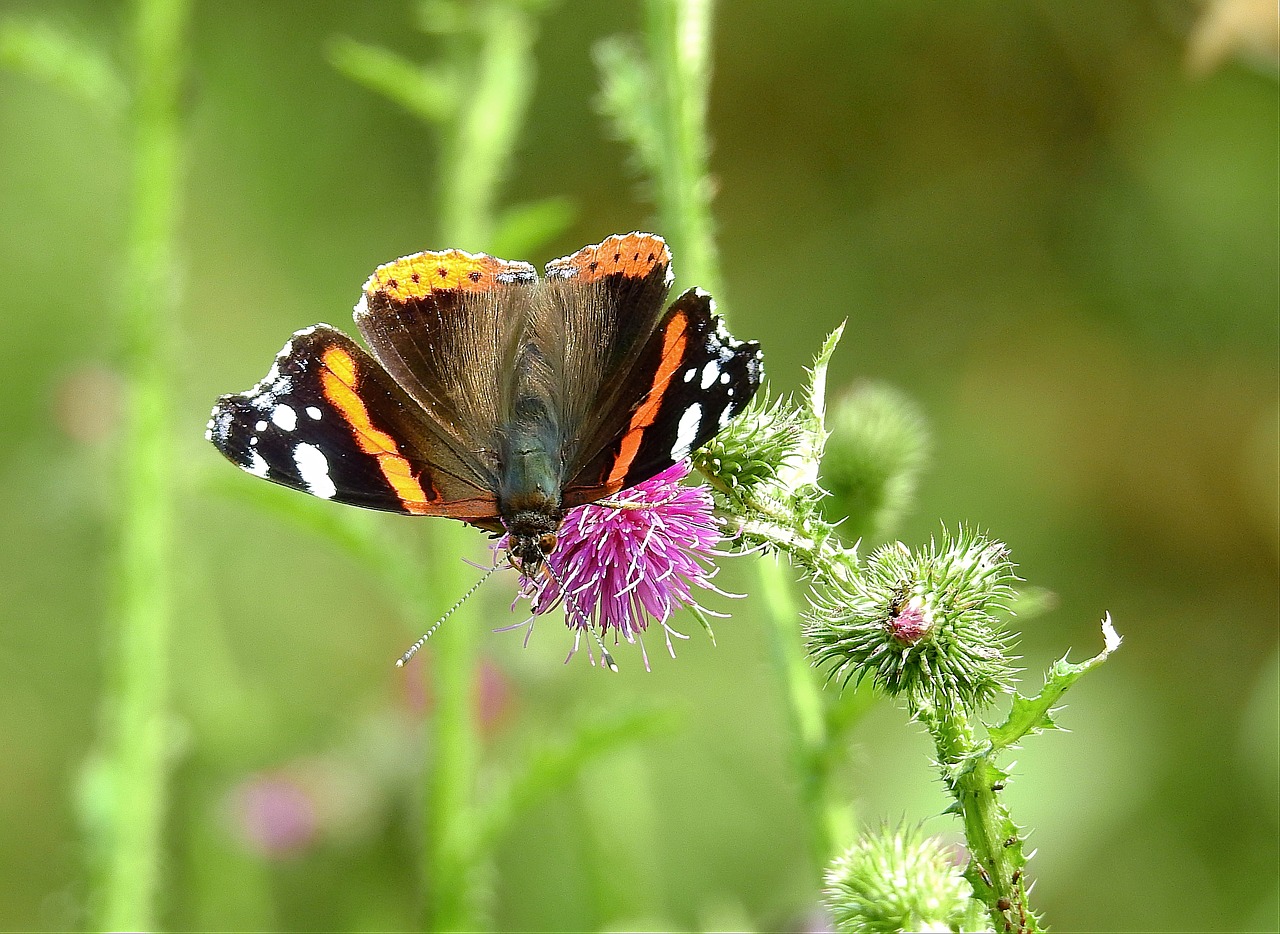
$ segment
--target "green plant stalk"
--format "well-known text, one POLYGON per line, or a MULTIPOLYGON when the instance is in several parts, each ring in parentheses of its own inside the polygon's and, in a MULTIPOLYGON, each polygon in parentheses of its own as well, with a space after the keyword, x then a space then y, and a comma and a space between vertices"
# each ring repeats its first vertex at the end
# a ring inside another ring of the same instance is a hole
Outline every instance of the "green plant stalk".
POLYGON ((190 9, 188 0, 137 0, 133 41, 132 171, 123 329, 127 344, 128 406, 120 467, 122 472, 116 608, 117 625, 106 752, 110 794, 95 923, 102 930, 144 930, 156 928, 168 765, 167 717, 171 610, 171 545, 174 499, 169 480, 174 459, 170 427, 170 341, 175 305, 175 243, 181 179, 181 122, 178 115, 183 69, 182 41, 190 9))
MULTIPOLYGON (((432 931, 463 931, 479 929, 477 829, 474 818, 479 749, 475 711, 476 620, 461 610, 435 633, 431 640, 430 693, 434 702, 433 716, 427 721, 429 766, 425 787, 426 844, 423 867, 426 897, 426 928, 432 931)), ((433 532, 433 576, 439 571, 438 588, 454 585, 456 592, 464 591, 458 556, 474 543, 471 531, 456 523, 441 523, 433 532)))
POLYGON ((916 713, 933 738, 945 781, 956 801, 953 809, 958 811, 962 819, 970 860, 966 874, 976 897, 986 905, 995 930, 1033 934, 1041 929, 1027 901, 1026 886, 1020 871, 1026 862, 1021 835, 998 795, 1009 775, 994 762, 995 751, 989 743, 978 744, 966 715, 958 705, 924 706, 916 713))
POLYGON ((451 245, 470 250, 488 249, 494 231, 498 191, 515 147, 516 136, 523 121, 534 83, 532 47, 536 34, 535 25, 516 3, 491 2, 483 8, 483 35, 478 60, 474 64, 471 94, 457 110, 446 137, 441 172, 440 220, 443 239, 451 245))
POLYGON ((659 216, 685 281, 699 286, 723 301, 723 291, 711 213, 712 186, 707 171, 709 156, 706 122, 710 83, 710 47, 712 0, 649 0, 645 5, 646 48, 652 72, 658 82, 662 102, 656 114, 662 144, 648 149, 659 160, 651 168, 655 176, 659 216))
MULTIPOLYGON (((425 790, 426 841, 423 870, 427 898, 426 925, 432 931, 475 930, 481 926, 479 879, 487 857, 480 842, 475 796, 479 746, 474 710, 476 635, 479 625, 465 607, 432 637, 435 711, 428 724, 428 749, 432 760, 425 790)), ((491 3, 485 7, 478 59, 473 63, 470 95, 459 107, 447 131, 440 174, 441 235, 444 242, 470 250, 486 249, 493 231, 497 191, 510 158, 531 92, 533 24, 513 4, 491 3)), ((457 557, 474 544, 473 532, 456 524, 438 523, 432 532, 434 573, 438 585, 460 593, 467 587, 457 557)))
POLYGON ((757 562, 762 595, 769 620, 774 659, 785 692, 793 758, 799 773, 802 793, 801 797, 807 821, 813 875, 818 878, 837 845, 852 838, 848 812, 836 802, 829 785, 830 743, 825 707, 803 642, 798 610, 790 584, 780 561, 763 559, 757 562))
MULTIPOLYGON (((654 115, 653 127, 661 138, 655 141, 633 140, 655 163, 647 167, 654 173, 660 220, 686 282, 700 286, 720 297, 723 293, 711 214, 711 187, 708 170, 709 150, 706 127, 710 79, 711 0, 648 0, 645 6, 645 46, 651 74, 657 79, 662 100, 654 115)), ((782 569, 773 561, 758 561, 757 566, 772 633, 775 660, 787 700, 795 760, 800 771, 802 798, 808 819, 814 876, 818 877, 836 842, 848 838, 846 812, 834 801, 829 789, 827 728, 821 694, 803 649, 798 613, 782 569)))

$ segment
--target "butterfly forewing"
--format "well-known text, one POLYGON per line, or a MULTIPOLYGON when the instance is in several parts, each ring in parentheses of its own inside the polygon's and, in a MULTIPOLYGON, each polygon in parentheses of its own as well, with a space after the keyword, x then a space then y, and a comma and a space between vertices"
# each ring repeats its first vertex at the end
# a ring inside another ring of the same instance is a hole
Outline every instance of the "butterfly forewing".
POLYGON ((601 419, 599 432, 581 445, 581 461, 573 467, 564 491, 564 505, 569 507, 589 502, 644 481, 683 459, 715 435, 750 402, 761 382, 762 362, 758 343, 734 341, 716 315, 711 297, 698 289, 687 291, 673 302, 620 387, 609 415, 601 419))
POLYGON ((371 356, 338 330, 320 324, 296 333, 283 349, 266 377, 246 393, 221 397, 214 409, 206 435, 225 456, 251 474, 327 499, 390 512, 478 519, 497 516, 497 500, 490 491, 492 480, 467 459, 458 456, 448 439, 371 356))

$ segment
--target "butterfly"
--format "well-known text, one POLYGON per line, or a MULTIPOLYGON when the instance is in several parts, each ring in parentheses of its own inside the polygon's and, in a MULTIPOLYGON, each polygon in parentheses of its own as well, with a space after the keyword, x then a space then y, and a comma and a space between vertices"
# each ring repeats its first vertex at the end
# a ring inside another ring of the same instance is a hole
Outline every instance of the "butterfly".
POLYGON ((265 377, 247 392, 218 399, 205 435, 231 462, 251 474, 328 500, 401 514, 450 517, 508 537, 508 560, 527 578, 536 574, 554 549, 566 510, 610 496, 662 472, 711 439, 747 406, 761 384, 762 360, 758 342, 738 342, 728 334, 710 296, 696 287, 665 303, 673 278, 669 249, 657 235, 636 232, 614 236, 547 264, 541 278, 530 264, 456 250, 416 253, 378 267, 365 283, 353 317, 370 350, 323 323, 293 333, 265 377))

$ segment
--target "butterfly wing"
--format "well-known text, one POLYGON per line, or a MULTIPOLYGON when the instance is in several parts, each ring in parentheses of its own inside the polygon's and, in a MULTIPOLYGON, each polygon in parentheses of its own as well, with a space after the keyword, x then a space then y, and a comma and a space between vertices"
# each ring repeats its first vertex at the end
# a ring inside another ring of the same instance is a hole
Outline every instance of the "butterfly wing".
POLYGON ((355 311, 355 321, 373 353, 403 390, 432 418, 459 459, 477 461, 492 481, 498 468, 499 433, 511 416, 507 409, 514 390, 514 363, 522 345, 528 313, 538 294, 538 280, 533 266, 455 250, 419 253, 379 267, 364 286, 364 294, 355 311))
POLYGON ((759 387, 763 373, 759 344, 734 340, 714 312, 714 302, 706 292, 692 288, 673 302, 621 383, 610 416, 603 421, 601 431, 583 444, 564 491, 564 505, 570 507, 591 502, 648 479, 683 459, 713 437, 747 406, 759 387))
POLYGON ((633 233, 611 237, 546 266, 544 316, 531 322, 531 339, 546 344, 545 353, 554 360, 552 384, 557 387, 565 456, 564 506, 573 506, 601 498, 659 473, 707 441, 749 402, 761 382, 759 344, 735 342, 723 328, 710 297, 697 289, 683 294, 664 312, 665 298, 672 279, 670 253, 660 236, 633 233))
POLYGON ((341 332, 324 324, 294 333, 265 378, 246 393, 221 397, 213 410, 206 435, 228 459, 251 474, 324 498, 362 507, 405 514, 448 516, 484 524, 498 513, 491 480, 476 460, 459 456, 448 432, 434 422, 371 356, 341 332))
POLYGON ((542 296, 529 327, 529 343, 547 363, 546 393, 550 394, 557 415, 566 481, 580 468, 585 448, 600 444, 599 434, 610 427, 632 400, 624 398, 631 372, 641 365, 640 356, 660 321, 671 278, 670 255, 664 240, 651 234, 633 233, 615 236, 547 264, 542 296))

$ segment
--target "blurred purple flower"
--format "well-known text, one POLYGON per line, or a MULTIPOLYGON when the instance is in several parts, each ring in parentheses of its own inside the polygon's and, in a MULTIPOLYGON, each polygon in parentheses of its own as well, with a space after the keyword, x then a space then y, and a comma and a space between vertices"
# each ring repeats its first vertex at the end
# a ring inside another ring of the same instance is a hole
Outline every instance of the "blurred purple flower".
POLYGON ((312 794, 297 780, 285 774, 260 773, 245 780, 232 791, 231 800, 235 826, 241 839, 251 849, 267 858, 282 858, 294 855, 304 850, 315 840, 320 822, 317 805, 312 794))
MULTIPOLYGON (((697 606, 691 587, 716 590, 710 581, 717 571, 708 563, 721 536, 712 512, 712 495, 707 487, 681 485, 692 469, 686 459, 650 479, 618 493, 606 503, 589 504, 569 510, 559 531, 557 549, 546 559, 551 573, 522 579, 520 596, 530 599, 534 619, 568 600, 567 624, 575 631, 574 652, 586 627, 597 628, 604 637, 612 630, 617 639, 640 643, 646 669, 650 666, 640 637, 653 619, 662 625, 669 653, 675 655, 671 637, 688 638, 667 625, 672 613, 681 606, 697 606)), ((505 553, 506 537, 495 543, 500 553, 505 553)))

